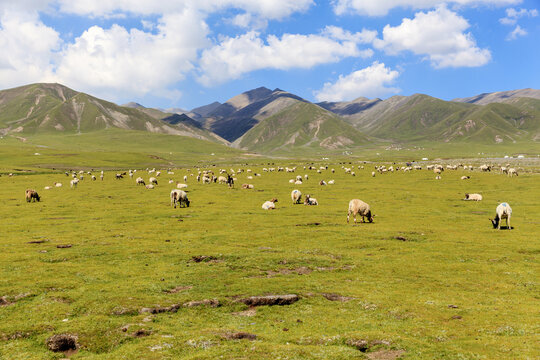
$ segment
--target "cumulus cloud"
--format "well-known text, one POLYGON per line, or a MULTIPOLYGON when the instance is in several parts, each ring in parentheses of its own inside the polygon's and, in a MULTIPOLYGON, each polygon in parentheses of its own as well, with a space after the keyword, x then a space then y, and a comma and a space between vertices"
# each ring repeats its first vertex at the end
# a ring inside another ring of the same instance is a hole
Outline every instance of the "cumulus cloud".
POLYGON ((405 51, 409 51, 417 55, 425 55, 434 68, 457 67, 473 67, 485 65, 491 58, 490 50, 479 48, 471 34, 463 32, 469 27, 467 20, 443 6, 432 11, 416 13, 414 19, 405 18, 399 26, 393 27, 386 25, 383 30, 383 38, 374 40, 374 46, 392 55, 405 51))
POLYGON ((510 8, 506 9, 506 17, 499 19, 499 23, 506 25, 514 25, 516 24, 518 19, 524 17, 537 17, 538 15, 538 10, 536 9, 531 9, 529 10, 521 8, 522 9, 517 10, 513 8, 510 8))
MULTIPOLYGON (((219 44, 209 49, 203 51, 200 61, 200 70, 202 74, 198 80, 205 86, 221 83, 230 79, 235 79, 248 72, 263 69, 275 69, 286 70, 294 68, 308 69, 321 64, 337 62, 344 58, 353 56, 368 57, 374 53, 369 49, 362 51, 358 48, 357 43, 354 39, 345 40, 337 39, 327 33, 306 35, 294 34, 285 34, 280 38, 273 35, 268 36, 265 42, 258 32, 252 31, 236 37, 227 37, 219 44)), ((349 32, 348 36, 356 37, 349 32)))
POLYGON ((37 81, 48 81, 52 79, 54 70, 53 63, 54 51, 59 49, 61 42, 59 34, 53 29, 43 24, 35 14, 4 11, 0 18, 0 47, 2 54, 0 61, 0 77, 3 86, 9 87, 37 81))
POLYGON ((386 67, 384 63, 380 63, 375 60, 372 65, 361 70, 355 71, 348 75, 340 75, 338 80, 334 83, 325 83, 322 89, 313 93, 318 101, 349 101, 362 96, 371 98, 376 97, 382 97, 386 95, 398 93, 400 89, 388 86, 393 84, 399 75, 398 71, 392 70, 386 67))
POLYGON ((528 34, 526 30, 522 29, 518 24, 513 31, 507 36, 506 40, 510 41, 513 40, 517 39, 520 36, 524 36, 528 34))
POLYGON ((522 0, 451 0, 447 1, 435 0, 356 0, 335 0, 333 3, 334 12, 338 15, 342 15, 350 13, 372 16, 381 16, 385 15, 391 10, 395 8, 428 9, 434 8, 444 2, 461 6, 489 5, 500 6, 516 4, 520 4, 522 0))
MULTIPOLYGON (((156 28, 156 34, 146 32, 135 29, 128 30, 115 24, 109 30, 94 25, 77 38, 62 51, 56 74, 59 80, 73 87, 101 95, 110 90, 133 96, 141 96, 153 91, 160 91, 162 96, 166 94, 167 87, 183 79, 187 73, 193 69, 198 50, 207 45, 208 28, 196 12, 187 10, 182 13, 167 15, 161 18, 156 28), (190 33, 186 32, 186 28, 192 29, 190 33)), ((176 97, 178 93, 171 93, 169 97, 176 97)))

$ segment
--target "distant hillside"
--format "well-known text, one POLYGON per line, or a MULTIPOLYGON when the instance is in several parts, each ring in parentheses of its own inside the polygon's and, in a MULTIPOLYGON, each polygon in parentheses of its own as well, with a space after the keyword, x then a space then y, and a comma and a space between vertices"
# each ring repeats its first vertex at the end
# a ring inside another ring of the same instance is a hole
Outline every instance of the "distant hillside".
POLYGON ((233 147, 266 153, 293 152, 312 150, 333 150, 350 149, 368 143, 368 138, 334 114, 314 104, 298 101, 261 121, 233 143, 233 147))
POLYGON ((364 97, 360 97, 352 101, 346 102, 325 102, 317 103, 317 105, 335 113, 343 116, 352 115, 366 110, 372 107, 383 100, 379 99, 369 99, 364 97))
POLYGON ((497 103, 506 102, 513 99, 522 98, 531 98, 540 99, 540 90, 532 89, 528 88, 528 89, 513 90, 509 91, 505 91, 490 93, 485 93, 471 97, 465 98, 458 98, 451 101, 458 102, 463 102, 475 104, 480 105, 484 105, 492 103, 497 103))
POLYGON ((234 141, 245 133, 259 122, 269 117, 296 102, 307 102, 304 99, 279 89, 272 90, 262 87, 241 94, 234 97, 219 106, 209 113, 205 122, 205 127, 230 141, 234 141))
POLYGON ((108 128, 116 128, 185 136, 206 140, 217 141, 225 144, 226 141, 203 129, 198 128, 189 123, 170 124, 159 119, 168 115, 155 109, 148 109, 138 104, 130 104, 130 107, 123 107, 68 88, 58 84, 34 84, 17 88, 0 91, 0 134, 18 133, 29 134, 49 132, 78 133, 85 133, 108 128))

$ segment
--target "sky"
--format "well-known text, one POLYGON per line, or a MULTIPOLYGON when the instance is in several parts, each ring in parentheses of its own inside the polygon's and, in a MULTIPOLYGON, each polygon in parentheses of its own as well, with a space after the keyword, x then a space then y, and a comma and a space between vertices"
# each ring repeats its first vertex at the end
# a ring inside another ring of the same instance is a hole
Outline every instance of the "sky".
POLYGON ((426 94, 446 100, 489 92, 540 87, 540 0, 161 0, 0 0, 0 90, 40 82, 57 82, 79 91, 120 104, 135 101, 147 107, 192 109, 216 101, 223 102, 242 92, 263 86, 271 89, 280 88, 312 101, 349 101, 359 97, 384 99, 394 95, 426 94))

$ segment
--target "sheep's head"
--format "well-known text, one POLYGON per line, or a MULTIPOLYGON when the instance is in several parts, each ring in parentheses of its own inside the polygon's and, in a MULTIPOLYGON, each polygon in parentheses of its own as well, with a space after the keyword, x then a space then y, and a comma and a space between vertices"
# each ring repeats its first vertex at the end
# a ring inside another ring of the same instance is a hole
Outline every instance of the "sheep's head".
POLYGON ((370 210, 367 214, 368 221, 371 223, 373 222, 375 216, 370 210))
POLYGON ((469 195, 467 192, 465 195, 465 199, 469 199, 469 195))
POLYGON ((271 202, 273 203, 278 202, 278 199, 276 198, 272 198, 271 202))
POLYGON ((186 206, 189 207, 190 205, 190 200, 188 199, 186 199, 186 206))
POLYGON ((498 227, 499 220, 497 216, 495 219, 489 219, 492 223, 494 229, 498 227))

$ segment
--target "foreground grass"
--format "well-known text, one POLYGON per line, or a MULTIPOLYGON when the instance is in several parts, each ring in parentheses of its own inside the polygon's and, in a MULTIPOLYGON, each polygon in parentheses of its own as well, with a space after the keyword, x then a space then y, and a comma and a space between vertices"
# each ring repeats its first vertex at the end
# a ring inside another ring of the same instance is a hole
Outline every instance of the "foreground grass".
POLYGON ((434 173, 426 171, 370 176, 371 166, 356 171, 357 177, 344 174, 341 165, 333 164, 336 174, 300 170, 295 175, 308 173, 311 180, 294 187, 287 182, 293 174, 261 172, 261 167, 251 169, 263 175, 247 181, 245 173, 238 176, 238 183, 253 182, 255 190, 228 189, 225 185, 200 185, 191 176, 188 181, 191 208, 174 210, 169 203, 169 177, 182 182, 187 170, 175 170, 175 176, 163 174, 155 191, 137 187, 131 179, 115 180, 108 171, 104 182, 84 180, 77 189, 69 189, 69 178, 59 173, 0 177, 0 295, 14 303, 0 308, 0 359, 58 359, 65 356, 48 351, 44 342, 53 334, 69 333, 78 335, 81 349, 72 359, 268 358, 315 358, 338 359, 363 358, 380 348, 404 350, 403 359, 525 359, 539 357, 538 276, 540 191, 538 174, 524 173, 517 178, 473 172, 470 181, 459 180, 464 171, 445 171, 442 181, 434 181, 434 173), (301 300, 289 306, 258 307, 254 313, 243 313, 249 308, 234 301, 239 297, 288 293, 301 295, 301 300), (347 202, 354 197, 369 202, 377 216, 373 224, 346 225, 347 202), (512 231, 493 231, 487 218, 493 216, 496 205, 505 200, 513 206, 512 231), (167 306, 205 299, 219 299, 221 307, 181 307, 177 313, 139 314, 141 307, 167 306), (294 188, 313 195, 321 205, 316 207, 290 204, 290 191, 294 188), (346 344, 350 339, 383 340, 365 354, 346 344), (237 330, 258 335, 256 340, 226 340, 223 335, 237 330), (24 189, 36 188, 43 198, 41 203, 24 203, 24 189), (478 192, 484 196, 484 202, 461 202, 464 192, 478 192), (259 206, 273 196, 279 198, 276 211, 265 212, 259 206), (347 301, 329 301, 322 295, 331 293, 351 298, 347 301), (215 260, 196 263, 190 260, 199 255, 214 256, 215 260), (56 180, 65 184, 61 189, 42 190, 56 180), (139 338, 131 336, 140 328, 151 332, 149 336, 139 338), (320 180, 336 179, 335 186, 318 186, 320 180), (178 286, 187 287, 176 293, 166 292, 178 286), (69 243, 72 248, 56 248, 69 243))

